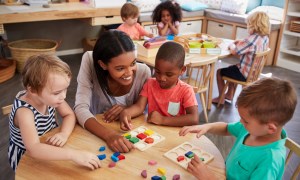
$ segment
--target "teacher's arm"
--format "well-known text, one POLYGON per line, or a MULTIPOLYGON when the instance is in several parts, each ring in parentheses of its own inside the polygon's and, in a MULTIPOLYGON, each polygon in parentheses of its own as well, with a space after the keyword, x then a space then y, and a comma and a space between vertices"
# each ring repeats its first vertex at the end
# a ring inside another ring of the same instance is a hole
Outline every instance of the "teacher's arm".
POLYGON ((91 52, 86 52, 83 56, 82 61, 77 79, 78 84, 77 88, 75 104, 74 109, 76 116, 80 125, 92 133, 105 141, 111 150, 121 152, 128 152, 133 149, 133 145, 127 140, 123 137, 119 135, 114 131, 105 127, 98 122, 97 121, 95 116, 91 113, 90 108, 91 104, 92 92, 94 86, 93 83, 93 79, 95 79, 93 75, 94 70, 93 67, 93 61, 91 56, 91 52))

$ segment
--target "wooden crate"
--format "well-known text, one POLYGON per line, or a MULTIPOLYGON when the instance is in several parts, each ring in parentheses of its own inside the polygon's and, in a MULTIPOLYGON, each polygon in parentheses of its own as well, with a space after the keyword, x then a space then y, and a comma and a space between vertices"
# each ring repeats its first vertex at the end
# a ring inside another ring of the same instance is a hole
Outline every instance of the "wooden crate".
POLYGON ((177 36, 174 38, 174 41, 179 43, 182 44, 186 51, 186 52, 190 53, 201 54, 213 54, 211 55, 221 54, 221 48, 218 47, 218 46, 215 48, 190 48, 189 43, 192 42, 196 42, 211 41, 215 43, 216 45, 222 42, 222 40, 211 36, 206 34, 196 33, 198 34, 191 34, 187 35, 177 36))
POLYGON ((290 24, 290 31, 297 32, 299 33, 300 31, 300 21, 291 21, 290 24))
POLYGON ((144 57, 155 57, 158 51, 159 47, 154 48, 150 48, 148 49, 143 46, 143 41, 137 41, 139 42, 135 42, 137 47, 137 54, 144 57))

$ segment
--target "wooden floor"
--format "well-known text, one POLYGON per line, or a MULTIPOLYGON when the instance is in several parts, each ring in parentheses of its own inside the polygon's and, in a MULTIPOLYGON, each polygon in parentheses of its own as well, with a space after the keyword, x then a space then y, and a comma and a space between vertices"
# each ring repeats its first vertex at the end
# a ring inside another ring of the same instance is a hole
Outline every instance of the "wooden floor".
MULTIPOLYGON (((14 179, 14 174, 8 164, 7 151, 9 135, 8 122, 8 118, 0 113, 0 179, 7 180, 14 179)), ((3 83, 0 83, 0 107, 11 104, 13 102, 14 98, 18 91, 22 90, 22 85, 20 77, 20 74, 16 74, 13 78, 3 83)), ((234 105, 226 102, 222 108, 218 108, 214 105, 212 105, 212 109, 208 112, 209 118, 209 122, 232 122, 239 121, 239 117, 237 111, 234 105)), ((73 78, 70 86, 68 90, 67 98, 66 99, 70 106, 74 105, 75 99, 74 101, 75 96, 77 83, 76 80, 81 60, 81 55, 74 55, 70 56, 60 57, 69 64, 73 73, 73 78)), ((298 101, 300 101, 300 73, 298 73, 277 67, 264 67, 264 73, 271 72, 275 76, 280 78, 289 80, 294 83, 296 89, 298 94, 298 101)), ((285 126, 288 136, 300 144, 300 102, 299 102, 295 113, 291 121, 285 126)), ((216 145, 220 150, 224 158, 225 159, 233 144, 235 138, 229 137, 223 137, 211 135, 207 135, 216 145)), ((291 172, 300 161, 300 158, 296 157, 293 157, 291 165, 287 168, 283 179, 288 180, 290 176, 291 172)), ((227 66, 230 64, 236 63, 236 60, 232 59, 226 59, 217 63, 218 68, 227 66)), ((214 83, 214 97, 217 96, 217 91, 216 80, 214 83)), ((204 116, 202 112, 200 115, 200 124, 204 123, 204 116)), ((201 104, 199 107, 199 112, 201 112, 201 104)), ((239 93, 240 92, 240 88, 236 91, 239 93)), ((233 101, 236 102, 236 96, 233 101)))

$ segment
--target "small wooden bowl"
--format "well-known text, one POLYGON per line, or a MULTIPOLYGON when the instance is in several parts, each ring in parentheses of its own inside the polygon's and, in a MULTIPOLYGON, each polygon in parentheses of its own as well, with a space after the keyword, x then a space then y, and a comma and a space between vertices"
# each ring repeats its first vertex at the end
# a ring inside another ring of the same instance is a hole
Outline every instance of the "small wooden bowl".
POLYGON ((16 61, 14 60, 4 59, 0 59, 0 83, 1 83, 13 77, 15 73, 16 67, 16 61))

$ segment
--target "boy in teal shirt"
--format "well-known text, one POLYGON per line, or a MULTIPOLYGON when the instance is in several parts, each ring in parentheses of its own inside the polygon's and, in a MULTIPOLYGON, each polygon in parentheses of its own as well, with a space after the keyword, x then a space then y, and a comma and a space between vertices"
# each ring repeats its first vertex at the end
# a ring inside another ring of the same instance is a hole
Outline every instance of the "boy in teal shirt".
MULTIPOLYGON (((237 100, 236 105, 241 118, 240 122, 230 123, 229 124, 221 122, 200 125, 183 127, 178 134, 182 137, 188 133, 197 133, 197 138, 206 133, 210 133, 227 136, 231 135, 237 138, 233 147, 226 160, 226 179, 281 179, 284 172, 284 167, 286 154, 285 143, 287 135, 282 126, 292 118, 297 102, 297 94, 290 82, 274 78, 264 78, 243 89, 237 100)), ((188 171, 192 173, 197 179, 216 179, 213 173, 212 174, 196 155, 188 165, 188 171)))

